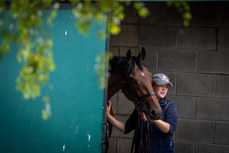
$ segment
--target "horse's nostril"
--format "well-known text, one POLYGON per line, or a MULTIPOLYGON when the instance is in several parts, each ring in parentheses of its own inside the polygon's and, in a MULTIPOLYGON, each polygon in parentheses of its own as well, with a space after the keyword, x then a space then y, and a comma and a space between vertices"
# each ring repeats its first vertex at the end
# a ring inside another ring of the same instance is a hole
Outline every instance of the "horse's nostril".
POLYGON ((151 117, 153 120, 157 120, 161 118, 161 111, 156 109, 153 109, 151 112, 151 117))
POLYGON ((155 117, 157 116, 157 111, 155 109, 151 111, 151 115, 155 117))

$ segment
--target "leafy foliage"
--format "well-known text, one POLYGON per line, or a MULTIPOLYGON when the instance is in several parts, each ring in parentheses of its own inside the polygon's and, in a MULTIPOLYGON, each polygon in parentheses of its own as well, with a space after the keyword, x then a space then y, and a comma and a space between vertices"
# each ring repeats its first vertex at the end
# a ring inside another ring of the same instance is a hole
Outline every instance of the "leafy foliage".
MULTIPOLYGON (((0 55, 1 59, 10 49, 10 42, 17 42, 18 46, 18 50, 17 57, 18 62, 24 64, 16 80, 17 89, 22 92, 25 99, 36 98, 41 95, 41 88, 44 86, 48 86, 46 84, 49 78, 49 72, 54 70, 55 66, 52 55, 52 46, 53 44, 52 39, 47 36, 43 30, 43 24, 42 19, 45 15, 42 10, 46 9, 50 6, 52 1, 50 0, 45 1, 41 0, 31 1, 33 0, 24 0, 20 1, 16 0, 11 0, 9 4, 9 8, 6 7, 6 2, 3 0, 1 3, 1 18, 0 33, 4 40, 1 42, 0 55)), ((51 25, 54 18, 55 18, 58 7, 58 2, 54 6, 53 10, 47 20, 47 24, 51 25)), ((50 110, 46 108, 42 111, 50 117, 50 110)), ((46 106, 50 104, 48 100, 43 100, 46 104, 46 106)), ((43 117, 43 119, 47 119, 47 117, 43 117)), ((43 99, 48 99, 44 97, 43 99)))
POLYGON ((182 19, 183 17, 184 26, 189 26, 189 24, 192 18, 192 16, 190 12, 190 7, 186 1, 185 0, 177 1, 172 0, 168 0, 167 3, 168 6, 175 6, 178 10, 178 11, 183 13, 182 19))
POLYGON ((107 87, 107 83, 106 82, 109 76, 107 75, 109 75, 106 70, 110 69, 109 64, 109 60, 113 58, 113 54, 110 52, 109 52, 104 55, 103 53, 97 56, 96 59, 95 58, 97 64, 95 66, 96 73, 98 74, 99 78, 99 86, 102 90, 103 89, 107 87))
MULTIPOLYGON (((57 15, 57 11, 60 6, 60 2, 54 2, 51 0, 0 0, 0 34, 2 39, 0 39, 0 58, 2 58, 6 53, 10 51, 10 42, 18 42, 18 47, 17 58, 18 62, 24 64, 16 80, 18 90, 22 92, 25 99, 36 98, 41 95, 45 95, 41 93, 42 89, 51 87, 47 83, 49 79, 49 73, 55 70, 55 66, 52 54, 52 47, 53 43, 52 40, 43 27, 44 25, 43 20, 46 15, 42 10, 49 9, 53 9, 45 22, 51 27, 52 25, 52 21, 57 15)), ((91 24, 92 19, 99 23, 107 22, 108 33, 116 35, 120 32, 120 23, 125 17, 124 11, 125 5, 129 5, 133 4, 133 7, 137 10, 140 17, 146 17, 149 13, 143 2, 135 2, 131 3, 131 1, 122 2, 117 0, 99 0, 95 2, 91 0, 68 0, 73 6, 72 13, 77 19, 76 27, 84 34, 88 34, 88 28, 91 24)), ((105 87, 105 82, 106 78, 104 77, 105 71, 108 65, 108 61, 112 56, 108 54, 104 56, 100 55, 96 58, 97 64, 95 68, 99 76, 100 88, 105 87)), ((47 93, 43 98, 46 107, 42 110, 42 118, 45 120, 51 116, 51 110, 49 97, 47 93)), ((183 17, 186 25, 192 16, 188 12, 190 9, 188 5, 182 2, 178 7, 179 9, 182 4, 186 12, 183 17)), ((98 37, 103 38, 108 34, 100 31, 105 31, 102 29, 97 32, 98 37)), ((179 5, 176 3, 169 2, 169 5, 179 5)))

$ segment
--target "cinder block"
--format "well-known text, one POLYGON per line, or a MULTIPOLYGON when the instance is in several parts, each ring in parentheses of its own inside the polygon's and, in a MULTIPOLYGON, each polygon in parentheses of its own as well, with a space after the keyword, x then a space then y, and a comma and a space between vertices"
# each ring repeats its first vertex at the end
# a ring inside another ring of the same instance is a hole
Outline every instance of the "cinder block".
POLYGON ((117 141, 117 153, 127 153, 131 152, 132 139, 124 138, 118 138, 117 141))
POLYGON ((160 3, 158 8, 155 10, 153 10, 158 12, 154 12, 157 14, 157 24, 160 25, 170 25, 175 26, 173 25, 182 26, 183 24, 182 13, 178 11, 175 7, 172 6, 170 7, 164 3, 160 3))
POLYGON ((222 29, 219 29, 218 32, 218 50, 229 50, 229 29, 224 29, 226 28, 222 29))
POLYGON ((220 122, 216 122, 215 138, 215 143, 220 144, 229 144, 229 129, 228 131, 229 127, 229 123, 220 122))
POLYGON ((194 146, 193 144, 183 143, 175 143, 174 146, 174 152, 177 153, 193 153, 193 147, 194 149, 193 145, 194 146))
POLYGON ((124 11, 125 17, 123 22, 121 23, 124 24, 137 24, 139 22, 139 18, 137 10, 132 6, 125 6, 125 10, 124 11))
POLYGON ((114 56, 118 56, 119 54, 119 48, 117 47, 110 46, 109 50, 114 56))
POLYGON ((197 49, 212 50, 216 50, 216 31, 215 29, 205 28, 207 29, 201 28, 180 28, 178 32, 178 48, 184 48, 197 49))
POLYGON ((147 25, 156 25, 157 21, 158 21, 158 17, 159 5, 158 3, 146 3, 146 5, 147 9, 151 12, 150 13, 147 17, 143 18, 141 18, 139 19, 140 23, 140 24, 147 25))
POLYGON ((120 47, 119 55, 122 56, 126 56, 127 51, 130 49, 131 49, 131 52, 132 56, 137 56, 139 52, 138 47, 120 47))
POLYGON ((116 153, 116 147, 117 149, 116 145, 117 146, 116 140, 117 141, 116 139, 118 138, 114 138, 110 137, 109 142, 109 144, 108 153, 116 153))
POLYGON ((195 72, 196 70, 196 52, 194 51, 184 51, 184 49, 160 49, 158 54, 158 66, 160 71, 170 71, 187 72, 195 72))
POLYGON ((130 115, 133 111, 135 107, 132 101, 128 100, 123 93, 119 92, 118 95, 118 100, 119 98, 118 105, 118 114, 123 114, 130 115))
MULTIPOLYGON (((128 138, 132 138, 134 133, 134 131, 133 131, 128 134, 124 134, 114 127, 112 129, 112 135, 110 136, 114 137, 119 138, 117 137, 128 138)), ((124 125, 129 117, 129 115, 115 115, 115 118, 124 123, 124 125)))
POLYGON ((177 42, 176 36, 176 32, 177 32, 176 28, 170 27, 166 27, 142 26, 140 25, 139 41, 139 45, 141 46, 148 47, 176 47, 176 40, 177 42))
POLYGON ((214 143, 214 133, 215 123, 213 122, 200 121, 192 120, 178 120, 178 122, 176 132, 176 142, 181 143, 214 143))
POLYGON ((157 60, 158 62, 157 57, 157 49, 155 48, 145 47, 146 51, 146 56, 143 62, 147 67, 148 69, 148 71, 153 72, 151 71, 156 71, 157 67, 157 60))
POLYGON ((227 27, 229 26, 229 22, 228 18, 229 14, 229 9, 228 5, 226 5, 218 3, 218 6, 217 4, 211 5, 200 5, 199 14, 199 24, 200 26, 211 27, 227 27))
POLYGON ((218 52, 212 51, 199 51, 197 54, 197 71, 203 73, 212 73, 225 74, 229 74, 229 51, 216 51, 218 52))
MULTIPOLYGON (((177 26, 181 26, 185 25, 183 23, 182 13, 178 11, 178 9, 173 6, 169 6, 165 3, 154 3, 150 2, 152 3, 146 3, 146 7, 149 9, 150 13, 150 15, 145 18, 140 18, 140 23, 146 25, 158 25, 163 26, 168 25, 177 26)), ((192 19, 190 23, 190 26, 197 25, 197 17, 198 7, 190 4, 191 8, 192 19)))
POLYGON ((210 144, 196 144, 195 153, 228 153, 229 151, 229 147, 228 145, 224 145, 210 144))
POLYGON ((215 78, 215 77, 209 75, 201 74, 182 73, 181 73, 178 73, 177 80, 177 94, 180 95, 200 96, 214 96, 215 78))
POLYGON ((195 97, 179 96, 169 96, 168 99, 169 99, 176 104, 176 105, 178 112, 178 118, 181 119, 195 119, 195 111, 196 99, 195 97))
POLYGON ((197 98, 197 119, 204 120, 220 120, 229 121, 229 110, 228 112, 229 104, 229 99, 221 98, 197 98))
POLYGON ((225 75, 223 76, 224 75, 221 75, 217 76, 216 91, 216 96, 219 97, 229 97, 229 75, 225 75))
POLYGON ((112 35, 111 37, 110 44, 113 46, 130 46, 135 47, 133 46, 138 46, 138 26, 136 25, 121 25, 121 32, 117 35, 116 36, 112 35))

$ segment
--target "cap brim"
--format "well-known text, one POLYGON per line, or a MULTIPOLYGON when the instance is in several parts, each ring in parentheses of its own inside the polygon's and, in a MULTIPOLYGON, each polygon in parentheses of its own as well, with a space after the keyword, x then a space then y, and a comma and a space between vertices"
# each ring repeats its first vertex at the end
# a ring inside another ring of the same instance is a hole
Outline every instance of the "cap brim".
POLYGON ((169 85, 173 87, 173 84, 170 82, 162 80, 154 82, 159 85, 169 84, 169 85))

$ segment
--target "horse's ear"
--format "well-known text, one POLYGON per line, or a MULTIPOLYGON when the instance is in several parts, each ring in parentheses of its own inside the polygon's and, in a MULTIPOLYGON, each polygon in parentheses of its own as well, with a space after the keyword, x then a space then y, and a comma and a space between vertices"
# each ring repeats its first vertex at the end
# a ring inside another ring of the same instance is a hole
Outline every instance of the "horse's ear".
POLYGON ((126 54, 126 61, 129 65, 132 59, 131 50, 132 49, 129 49, 126 54))
POLYGON ((146 55, 146 51, 144 47, 142 47, 142 49, 137 58, 143 61, 144 60, 146 55))

